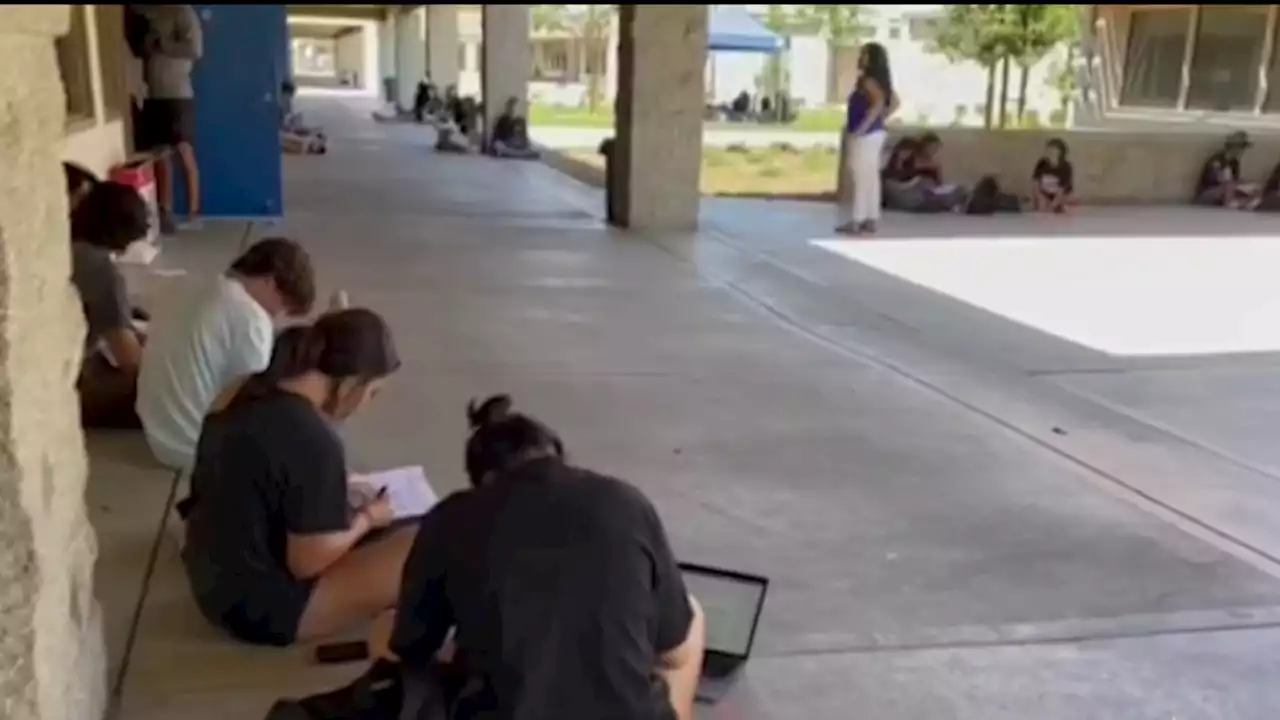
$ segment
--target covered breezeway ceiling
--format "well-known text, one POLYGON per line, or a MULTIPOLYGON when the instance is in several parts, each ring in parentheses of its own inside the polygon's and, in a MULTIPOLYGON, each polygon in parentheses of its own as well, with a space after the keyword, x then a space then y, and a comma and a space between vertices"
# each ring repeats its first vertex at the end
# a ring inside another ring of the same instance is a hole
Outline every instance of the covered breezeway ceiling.
POLYGON ((358 32, 362 29, 358 26, 349 26, 334 24, 319 24, 303 22, 294 22, 289 24, 290 37, 299 38, 330 39, 337 39, 353 32, 358 32))
POLYGON ((389 6, 381 5, 295 5, 286 5, 286 12, 291 16, 300 16, 379 21, 383 20, 389 6))

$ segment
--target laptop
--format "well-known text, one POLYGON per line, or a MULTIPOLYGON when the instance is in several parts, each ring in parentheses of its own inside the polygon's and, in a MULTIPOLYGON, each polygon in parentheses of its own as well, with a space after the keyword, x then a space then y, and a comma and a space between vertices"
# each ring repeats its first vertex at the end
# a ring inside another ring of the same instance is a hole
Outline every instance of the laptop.
POLYGON ((687 563, 679 563, 687 590, 702 604, 706 625, 706 645, 697 697, 700 702, 714 703, 723 697, 750 656, 769 583, 767 578, 738 572, 687 563))

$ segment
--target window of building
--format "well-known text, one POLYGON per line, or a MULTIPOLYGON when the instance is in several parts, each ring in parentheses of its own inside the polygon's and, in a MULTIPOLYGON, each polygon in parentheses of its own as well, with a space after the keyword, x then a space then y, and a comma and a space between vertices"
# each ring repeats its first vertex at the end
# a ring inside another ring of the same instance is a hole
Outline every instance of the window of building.
POLYGON ((1191 63, 1187 106, 1192 109, 1221 111, 1254 109, 1258 84, 1258 68, 1267 32, 1267 5, 1254 6, 1203 6, 1200 12, 1195 47, 1191 63))
POLYGON ((1267 95, 1263 108, 1264 113, 1280 113, 1280 47, 1275 43, 1280 40, 1280 22, 1277 26, 1274 30, 1273 45, 1269 66, 1267 70, 1267 95))
POLYGON ((902 29, 901 25, 895 22, 888 27, 888 39, 893 40, 899 40, 902 36, 902 29))
POLYGON ((1180 92, 1187 37, 1191 25, 1192 9, 1188 7, 1173 9, 1135 9, 1131 16, 1120 102, 1125 105, 1176 108, 1180 92))
POLYGON ((66 35, 57 39, 55 43, 58 63, 64 90, 68 123, 90 120, 95 117, 93 87, 90 61, 88 27, 85 14, 91 6, 83 5, 72 5, 70 29, 66 35))
POLYGON ((469 59, 468 43, 460 42, 457 47, 458 53, 458 68, 460 72, 468 72, 475 69, 470 66, 469 59))
POLYGON ((908 20, 908 36, 912 41, 923 42, 927 42, 931 41, 936 37, 938 28, 938 19, 930 17, 915 17, 908 20))

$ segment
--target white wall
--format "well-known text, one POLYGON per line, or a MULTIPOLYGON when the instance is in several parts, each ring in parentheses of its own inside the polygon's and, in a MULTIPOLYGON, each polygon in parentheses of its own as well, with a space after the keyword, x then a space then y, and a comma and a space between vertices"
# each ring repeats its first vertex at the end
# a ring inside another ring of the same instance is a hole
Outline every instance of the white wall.
POLYGON ((385 43, 382 36, 388 31, 384 29, 385 22, 318 16, 290 15, 288 19, 288 24, 323 25, 360 28, 358 32, 350 33, 336 40, 335 65, 337 70, 352 69, 357 71, 360 85, 351 89, 375 96, 381 93, 381 76, 394 71, 385 69, 393 67, 394 57, 389 64, 383 65, 383 54, 394 50, 394 42, 385 43))
POLYGON ((363 32, 350 32, 337 38, 335 42, 335 68, 341 77, 354 74, 357 79, 357 87, 363 89, 368 85, 370 74, 365 66, 363 32))
POLYGON ((379 97, 385 100, 383 83, 385 78, 394 77, 396 70, 396 42, 397 38, 395 14, 389 14, 377 27, 377 78, 376 87, 379 97))

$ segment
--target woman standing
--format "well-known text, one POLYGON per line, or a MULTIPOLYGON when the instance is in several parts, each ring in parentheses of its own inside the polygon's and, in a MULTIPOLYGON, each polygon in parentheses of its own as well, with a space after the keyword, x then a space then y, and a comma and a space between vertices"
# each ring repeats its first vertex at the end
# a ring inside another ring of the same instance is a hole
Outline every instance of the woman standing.
POLYGON ((849 95, 845 131, 848 137, 847 168, 853 187, 851 215, 848 221, 837 228, 838 233, 866 235, 874 234, 880 213, 881 196, 880 159, 886 136, 885 121, 897 109, 897 98, 893 90, 887 51, 881 44, 872 42, 862 46, 858 62, 860 74, 854 89, 849 95))

